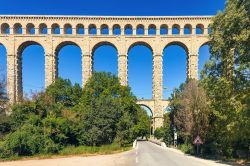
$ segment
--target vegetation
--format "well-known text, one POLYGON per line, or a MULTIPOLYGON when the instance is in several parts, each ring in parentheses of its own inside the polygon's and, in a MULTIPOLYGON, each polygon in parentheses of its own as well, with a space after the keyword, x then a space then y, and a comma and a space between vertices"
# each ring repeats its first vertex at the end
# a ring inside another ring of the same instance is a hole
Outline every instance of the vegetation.
POLYGON ((124 149, 138 136, 145 136, 146 132, 143 124, 146 118, 142 112, 141 108, 136 103, 136 98, 132 94, 129 87, 121 86, 117 77, 114 76, 109 73, 94 73, 82 90, 78 84, 72 85, 70 81, 61 79, 56 80, 54 84, 50 85, 44 92, 34 96, 31 100, 26 100, 12 106, 12 113, 6 122, 1 121, 0 126, 4 126, 3 130, 7 132, 0 132, 5 135, 0 144, 0 157, 3 158, 48 154, 67 154, 71 151, 74 153, 98 153, 98 151, 104 152, 105 147, 108 147, 107 152, 113 149, 115 151, 124 149))
MULTIPOLYGON (((200 152, 204 155, 210 155, 231 158, 233 157, 246 158, 250 157, 250 67, 250 54, 249 50, 250 42, 250 0, 228 0, 226 7, 224 12, 220 12, 213 18, 213 22, 211 26, 212 33, 210 35, 210 51, 211 55, 210 60, 206 65, 202 73, 201 81, 189 80, 178 88, 171 97, 170 108, 170 114, 168 115, 170 119, 170 126, 172 130, 176 127, 178 135, 178 140, 179 148, 185 152, 190 153, 194 153, 194 146, 192 142, 198 134, 201 137, 204 143, 200 152)), ((166 131, 161 134, 158 130, 155 134, 162 138, 164 134, 170 131, 166 131)))

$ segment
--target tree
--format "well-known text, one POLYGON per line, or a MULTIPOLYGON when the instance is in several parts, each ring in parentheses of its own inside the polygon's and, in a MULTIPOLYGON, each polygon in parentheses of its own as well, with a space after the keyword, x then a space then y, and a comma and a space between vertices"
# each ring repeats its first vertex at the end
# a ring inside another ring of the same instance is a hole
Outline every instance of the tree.
POLYGON ((150 118, 147 114, 147 113, 144 109, 140 108, 142 109, 139 109, 137 113, 139 114, 137 114, 138 118, 138 121, 136 125, 135 125, 133 129, 133 134, 134 132, 135 137, 140 137, 144 138, 149 136, 150 132, 151 122, 150 118))
POLYGON ((138 107, 136 104, 136 98, 132 94, 129 88, 125 86, 121 86, 118 78, 110 73, 94 73, 92 77, 88 81, 84 88, 82 97, 78 106, 74 108, 79 111, 79 135, 78 139, 81 144, 95 146, 95 145, 110 144, 116 139, 122 144, 128 139, 131 140, 130 136, 125 137, 124 133, 130 133, 132 126, 136 124, 137 120, 137 113, 138 107))
POLYGON ((214 18, 211 26, 212 32, 210 36, 210 51, 211 53, 210 62, 206 64, 205 69, 202 75, 202 83, 204 88, 206 89, 209 100, 209 108, 213 111, 209 119, 210 131, 207 137, 207 141, 209 145, 206 150, 213 153, 224 155, 229 157, 233 156, 237 156, 237 151, 242 150, 249 154, 250 149, 249 144, 250 146, 250 132, 247 126, 250 126, 250 69, 250 54, 249 50, 250 40, 250 2, 247 0, 228 0, 226 7, 224 12, 219 12, 214 18))

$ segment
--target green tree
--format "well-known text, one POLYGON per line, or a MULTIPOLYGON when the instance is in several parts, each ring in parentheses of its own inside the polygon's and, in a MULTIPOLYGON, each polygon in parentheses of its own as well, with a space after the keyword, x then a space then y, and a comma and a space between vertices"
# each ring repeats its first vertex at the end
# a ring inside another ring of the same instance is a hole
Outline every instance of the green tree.
POLYGON ((210 62, 206 64, 202 77, 202 83, 206 90, 209 98, 209 108, 213 111, 209 120, 210 128, 209 133, 207 136, 207 144, 206 151, 214 154, 214 153, 230 157, 233 156, 237 156, 238 150, 245 151, 245 154, 249 153, 250 145, 250 133, 249 129, 250 123, 250 66, 250 53, 249 49, 250 41, 250 15, 249 11, 250 5, 250 1, 246 0, 228 0, 224 12, 219 12, 214 18, 211 26, 212 32, 210 36, 210 51, 211 53, 210 62))
POLYGON ((140 137, 145 138, 149 137, 151 125, 151 121, 150 117, 147 114, 147 113, 144 109, 140 108, 137 113, 138 113, 138 121, 136 125, 135 125, 133 129, 133 134, 134 132, 135 137, 140 137))
POLYGON ((125 139, 124 134, 119 131, 117 136, 117 128, 122 129, 129 133, 130 127, 124 126, 124 124, 132 126, 137 122, 137 113, 138 107, 136 104, 136 98, 132 94, 129 88, 121 85, 117 77, 109 73, 94 73, 92 77, 88 81, 84 88, 82 97, 79 104, 75 109, 80 111, 80 119, 79 121, 80 131, 78 139, 81 144, 96 146, 95 145, 109 144, 113 142, 115 138, 121 142, 125 139), (131 123, 127 123, 129 118, 131 123))

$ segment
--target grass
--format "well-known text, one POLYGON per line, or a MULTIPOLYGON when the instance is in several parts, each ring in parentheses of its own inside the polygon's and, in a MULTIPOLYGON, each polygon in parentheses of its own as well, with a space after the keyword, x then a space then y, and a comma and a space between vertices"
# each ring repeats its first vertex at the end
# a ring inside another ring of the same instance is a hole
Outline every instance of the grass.
POLYGON ((122 147, 115 143, 112 144, 99 146, 69 146, 64 148, 57 153, 55 154, 40 154, 32 156, 13 156, 8 158, 2 159, 0 159, 0 161, 4 161, 21 160, 41 159, 58 158, 64 157, 81 156, 89 156, 100 155, 113 154, 122 152, 127 151, 132 149, 132 145, 130 144, 124 147, 122 147))

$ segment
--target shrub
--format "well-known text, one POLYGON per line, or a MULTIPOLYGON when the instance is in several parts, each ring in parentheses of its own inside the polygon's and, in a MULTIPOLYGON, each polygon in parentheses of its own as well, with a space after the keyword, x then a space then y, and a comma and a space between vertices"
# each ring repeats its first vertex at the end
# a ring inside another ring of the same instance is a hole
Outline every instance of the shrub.
POLYGON ((185 143, 180 145, 179 148, 181 151, 187 154, 194 154, 194 150, 192 144, 186 141, 185 143))

